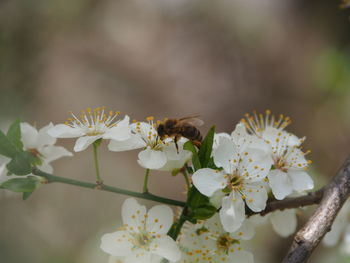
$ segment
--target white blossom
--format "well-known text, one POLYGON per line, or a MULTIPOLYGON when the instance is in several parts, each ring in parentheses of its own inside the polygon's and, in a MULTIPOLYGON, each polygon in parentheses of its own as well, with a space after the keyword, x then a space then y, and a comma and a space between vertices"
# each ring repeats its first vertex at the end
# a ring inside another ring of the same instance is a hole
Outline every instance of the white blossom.
MULTIPOLYGON (((23 145, 23 149, 29 152, 36 157, 40 159, 40 163, 37 167, 41 170, 45 172, 52 173, 53 169, 50 163, 62 157, 68 156, 72 156, 72 153, 66 150, 64 147, 55 145, 57 139, 52 137, 48 134, 48 130, 54 127, 52 123, 38 130, 30 124, 26 123, 20 123, 21 134, 21 138, 23 145)), ((0 183, 16 177, 24 177, 22 176, 14 176, 16 175, 7 176, 7 172, 6 165, 10 160, 6 159, 0 167, 0 183)))
POLYGON ((254 230, 248 219, 236 232, 230 233, 222 228, 218 214, 217 214, 206 221, 201 222, 195 225, 186 225, 183 230, 179 240, 180 245, 184 251, 182 259, 178 263, 194 263, 198 262, 203 263, 230 262, 235 262, 254 263, 253 255, 250 252, 246 251, 242 248, 242 240, 247 240, 252 238, 254 234, 254 230))
POLYGON ((153 263, 154 257, 158 256, 166 259, 170 261, 177 261, 181 258, 181 253, 176 243, 167 233, 173 222, 173 212, 168 206, 162 205, 158 205, 151 208, 147 214, 145 206, 140 205, 134 198, 130 198, 124 201, 122 208, 122 215, 123 225, 117 232, 106 234, 101 238, 101 249, 112 256, 124 257, 124 263, 153 263))
POLYGON ((313 188, 313 181, 306 171, 311 161, 306 160, 305 156, 308 152, 304 153, 299 147, 306 138, 299 139, 294 135, 283 130, 290 122, 289 117, 284 117, 282 114, 278 119, 271 115, 270 111, 266 111, 266 116, 254 114, 254 116, 246 115, 246 120, 241 120, 245 124, 248 130, 254 135, 266 141, 270 147, 270 153, 274 163, 273 167, 268 176, 269 184, 276 199, 280 200, 295 192, 299 193, 313 188))
POLYGON ((111 111, 107 114, 104 107, 92 109, 88 107, 86 111, 81 111, 81 116, 79 118, 71 112, 72 117, 67 120, 64 124, 58 124, 49 130, 49 134, 53 137, 58 138, 78 138, 74 147, 74 151, 78 152, 82 151, 99 139, 109 139, 119 141, 124 141, 130 138, 131 134, 129 123, 129 118, 127 115, 122 119, 115 119, 121 114, 118 112, 111 111))
POLYGON ((158 135, 156 126, 153 122, 153 117, 147 117, 148 123, 144 122, 137 122, 130 125, 132 132, 131 138, 122 142, 112 140, 108 146, 109 150, 114 151, 121 151, 137 149, 143 149, 138 155, 138 163, 143 167, 149 169, 155 169, 169 171, 176 169, 182 168, 187 161, 191 158, 191 152, 183 149, 183 144, 188 140, 182 137, 178 142, 178 152, 175 146, 174 140, 170 138, 163 140, 158 135))
POLYGON ((297 225, 297 210, 295 209, 288 209, 281 211, 279 210, 275 211, 263 216, 259 215, 254 215, 250 217, 251 222, 257 226, 263 225, 270 221, 271 224, 273 229, 279 236, 283 237, 287 237, 294 233, 296 231, 297 225))
POLYGON ((219 190, 223 191, 221 202, 220 218, 224 228, 227 232, 232 232, 238 229, 241 225, 245 218, 245 204, 253 211, 257 212, 261 211, 265 208, 267 199, 267 192, 263 185, 263 181, 270 169, 272 161, 265 152, 258 147, 253 149, 254 143, 246 139, 246 134, 236 132, 241 129, 241 125, 238 125, 231 139, 225 137, 221 137, 217 147, 213 154, 215 166, 224 168, 221 170, 216 170, 208 168, 199 169, 193 175, 192 179, 195 186, 202 194, 211 197, 215 194, 218 194, 219 190))

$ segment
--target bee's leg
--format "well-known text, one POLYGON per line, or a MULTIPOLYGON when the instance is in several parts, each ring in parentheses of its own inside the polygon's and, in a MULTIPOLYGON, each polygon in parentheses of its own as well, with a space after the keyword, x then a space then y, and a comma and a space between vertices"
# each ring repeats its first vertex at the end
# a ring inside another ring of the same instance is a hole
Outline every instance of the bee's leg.
POLYGON ((177 154, 179 154, 179 150, 178 143, 177 144, 178 140, 182 137, 177 135, 176 135, 174 139, 175 146, 177 151, 177 154))
POLYGON ((197 147, 200 148, 201 146, 201 142, 199 140, 195 140, 191 142, 197 147))

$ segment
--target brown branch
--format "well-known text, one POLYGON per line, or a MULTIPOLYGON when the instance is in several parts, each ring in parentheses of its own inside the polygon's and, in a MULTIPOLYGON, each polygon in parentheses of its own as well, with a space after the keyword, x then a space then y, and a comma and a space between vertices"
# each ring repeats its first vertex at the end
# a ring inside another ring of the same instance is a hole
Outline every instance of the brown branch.
POLYGON ((292 198, 288 198, 281 200, 274 200, 267 203, 266 207, 263 211, 259 212, 253 212, 252 210, 248 210, 246 214, 247 214, 248 217, 254 215, 259 214, 263 216, 269 213, 277 210, 281 210, 295 208, 300 208, 300 207, 312 205, 319 204, 322 198, 324 192, 323 188, 319 190, 314 192, 311 192, 303 196, 292 198))
POLYGON ((350 156, 345 162, 331 182, 326 187, 325 185, 323 196, 319 205, 312 216, 310 217, 308 221, 296 234, 290 249, 283 261, 283 263, 301 263, 306 262, 323 237, 331 228, 333 222, 339 211, 350 194, 350 156))

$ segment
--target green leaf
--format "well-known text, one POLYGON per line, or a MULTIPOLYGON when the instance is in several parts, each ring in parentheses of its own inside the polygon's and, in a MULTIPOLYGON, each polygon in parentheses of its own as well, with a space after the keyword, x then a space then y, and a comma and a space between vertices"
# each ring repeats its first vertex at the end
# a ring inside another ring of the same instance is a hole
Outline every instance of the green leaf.
POLYGON ((215 126, 214 126, 212 127, 211 127, 203 141, 199 150, 198 155, 201 165, 203 168, 207 167, 211 157, 212 149, 214 138, 215 130, 215 126))
POLYGON ((204 220, 209 218, 213 216, 216 212, 217 211, 216 207, 215 207, 211 205, 204 205, 206 206, 199 207, 193 210, 191 216, 192 218, 200 220, 204 220))
POLYGON ((189 191, 188 193, 187 204, 190 208, 194 209, 202 206, 205 205, 209 204, 209 198, 206 196, 202 194, 193 186, 192 186, 189 191))
POLYGON ((12 158, 17 154, 17 149, 11 142, 4 133, 0 130, 0 155, 3 155, 7 157, 12 158))
POLYGON ((27 200, 33 192, 23 192, 22 198, 23 200, 27 200))
POLYGON ((181 168, 176 168, 171 171, 172 176, 176 176, 181 172, 181 168))
POLYGON ((32 163, 36 160, 34 156, 28 152, 21 152, 17 154, 16 154, 12 160, 6 166, 10 174, 21 175, 27 175, 31 173, 32 167, 32 163))
POLYGON ((183 149, 186 150, 191 151, 192 153, 192 161, 194 168, 195 171, 202 168, 201 165, 198 154, 197 155, 197 150, 194 145, 193 145, 191 141, 188 141, 184 144, 183 149))
MULTIPOLYGON (((1 186, 2 188, 10 190, 14 192, 25 192, 30 193, 32 192, 39 186, 40 182, 38 178, 33 176, 29 176, 25 178, 15 178, 8 180, 1 184, 1 186)), ((27 193, 26 197, 28 198, 29 196, 27 193)))
POLYGON ((216 166, 214 162, 213 157, 211 157, 207 165, 207 167, 215 170, 223 170, 223 168, 219 167, 216 166))
POLYGON ((17 151, 22 151, 23 149, 23 144, 21 140, 21 132, 20 123, 20 119, 17 119, 16 121, 11 124, 7 133, 7 137, 10 142, 16 147, 17 151))

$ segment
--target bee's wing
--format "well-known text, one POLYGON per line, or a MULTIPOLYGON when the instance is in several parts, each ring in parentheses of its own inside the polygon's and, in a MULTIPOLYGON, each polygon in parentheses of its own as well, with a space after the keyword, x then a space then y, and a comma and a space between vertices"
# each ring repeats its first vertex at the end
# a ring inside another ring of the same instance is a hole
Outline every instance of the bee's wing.
POLYGON ((204 121, 198 118, 200 116, 187 116, 189 117, 184 117, 179 119, 180 122, 185 122, 195 126, 202 126, 204 123, 204 121))

